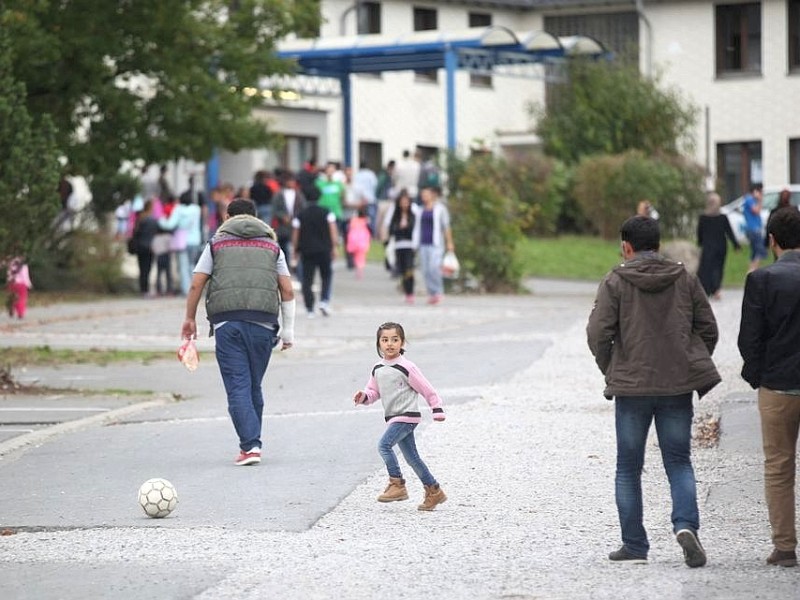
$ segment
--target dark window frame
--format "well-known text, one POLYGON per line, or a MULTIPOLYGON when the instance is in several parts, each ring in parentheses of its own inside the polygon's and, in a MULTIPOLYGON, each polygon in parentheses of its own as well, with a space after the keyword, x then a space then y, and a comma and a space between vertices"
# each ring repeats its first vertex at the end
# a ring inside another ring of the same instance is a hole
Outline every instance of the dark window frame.
POLYGON ((716 72, 717 77, 736 76, 752 76, 761 75, 763 58, 763 35, 762 2, 749 2, 736 4, 719 4, 715 6, 715 38, 716 72), (751 32, 757 26, 757 40, 752 39, 751 32), (757 61, 757 66, 751 66, 750 63, 757 61), (751 23, 751 19, 757 19, 757 23, 751 23))
POLYGON ((800 184, 800 138, 791 138, 789 141, 789 184, 800 184))
POLYGON ((750 184, 760 182, 754 180, 751 167, 753 160, 756 156, 756 148, 758 157, 761 162, 761 170, 763 175, 763 142, 759 140, 740 141, 719 143, 716 145, 717 159, 717 179, 721 181, 725 190, 727 202, 747 192, 750 184), (727 176, 731 173, 726 164, 726 149, 737 151, 738 155, 739 172, 732 179, 727 176), (735 184, 731 187, 729 183, 735 184))
POLYGON ((279 153, 280 159, 280 164, 291 170, 299 170, 302 166, 303 161, 309 158, 318 156, 319 144, 319 138, 315 136, 290 134, 284 134, 285 142, 279 153), (301 156, 298 165, 293 164, 289 155, 290 140, 296 141, 300 147, 309 144, 310 150, 305 155, 301 156))
POLYGON ((366 161, 368 167, 377 173, 381 170, 383 163, 383 143, 378 141, 364 140, 359 140, 359 165, 362 161, 366 161))
MULTIPOLYGON (((429 31, 438 29, 438 10, 433 8, 414 6, 412 10, 412 25, 414 31, 429 31)), ((434 69, 428 70, 415 70, 415 81, 427 83, 438 83, 438 70, 434 69)))
POLYGON ((382 8, 380 2, 368 1, 358 2, 357 17, 357 31, 358 35, 378 34, 382 33, 382 8))
MULTIPOLYGON (((468 14, 468 27, 490 27, 493 23, 493 17, 492 13, 478 12, 470 11, 468 14)), ((474 73, 470 73, 470 87, 485 88, 491 89, 493 86, 492 76, 483 74, 474 73)))
POLYGON ((800 0, 787 0, 787 10, 788 38, 787 42, 788 48, 788 71, 794 73, 800 73, 800 0))

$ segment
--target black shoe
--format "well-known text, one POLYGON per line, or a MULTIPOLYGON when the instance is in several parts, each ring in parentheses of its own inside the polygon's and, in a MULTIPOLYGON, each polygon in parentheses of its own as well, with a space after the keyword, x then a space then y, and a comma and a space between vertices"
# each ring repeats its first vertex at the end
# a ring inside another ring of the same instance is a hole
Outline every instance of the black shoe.
POLYGON ((775 548, 766 561, 767 564, 788 567, 793 567, 797 566, 797 560, 795 551, 782 551, 775 548))
POLYGON ((620 563, 635 564, 647 564, 647 557, 638 556, 633 554, 623 545, 620 549, 612 552, 608 555, 609 560, 620 563))
POLYGON ((692 568, 701 567, 705 565, 707 561, 706 554, 696 534, 691 529, 681 529, 676 534, 677 541, 682 548, 686 565, 692 568))

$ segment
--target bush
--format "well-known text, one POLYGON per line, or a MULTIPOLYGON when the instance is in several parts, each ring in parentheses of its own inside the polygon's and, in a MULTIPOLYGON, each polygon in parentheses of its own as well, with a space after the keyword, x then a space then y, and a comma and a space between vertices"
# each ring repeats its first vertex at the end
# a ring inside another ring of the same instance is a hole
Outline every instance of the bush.
POLYGON ((521 230, 526 234, 552 235, 556 233, 559 216, 561 212, 566 186, 565 167, 559 162, 537 153, 499 165, 500 175, 507 179, 507 186, 515 192, 519 202, 518 210, 521 230))
POLYGON ((451 158, 449 176, 451 187, 450 206, 454 239, 462 270, 476 277, 487 292, 506 292, 519 290, 522 273, 521 265, 516 252, 517 245, 523 237, 520 225, 519 198, 508 174, 508 167, 505 162, 490 156, 478 156, 465 161, 451 158))
POLYGON ((696 216, 704 204, 704 195, 702 189, 702 169, 680 157, 651 158, 639 151, 630 151, 622 154, 594 156, 584 159, 576 169, 573 193, 583 213, 599 234, 606 239, 615 238, 623 221, 635 213, 637 202, 648 199, 659 213, 662 234, 666 237, 692 236, 696 216))
POLYGON ((31 259, 31 277, 37 289, 47 291, 69 291, 78 290, 87 292, 112 293, 120 293, 132 291, 130 282, 124 278, 122 271, 123 248, 111 240, 107 234, 101 231, 91 231, 75 229, 65 233, 54 239, 31 259))

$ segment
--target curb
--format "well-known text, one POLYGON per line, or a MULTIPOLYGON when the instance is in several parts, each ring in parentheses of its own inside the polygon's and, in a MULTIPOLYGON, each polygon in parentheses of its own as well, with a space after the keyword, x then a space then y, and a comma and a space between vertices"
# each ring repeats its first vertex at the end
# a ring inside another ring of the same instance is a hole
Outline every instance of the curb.
POLYGON ((105 425, 123 418, 155 407, 165 405, 173 400, 170 394, 158 394, 156 399, 140 402, 79 419, 61 423, 15 437, 0 444, 0 460, 12 453, 33 446, 40 445, 51 438, 64 434, 71 433, 97 425, 105 425))

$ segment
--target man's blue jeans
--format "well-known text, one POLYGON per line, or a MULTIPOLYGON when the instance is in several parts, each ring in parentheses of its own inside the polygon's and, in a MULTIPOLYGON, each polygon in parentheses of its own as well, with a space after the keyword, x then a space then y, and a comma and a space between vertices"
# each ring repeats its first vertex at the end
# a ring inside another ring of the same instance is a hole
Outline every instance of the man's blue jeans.
POLYGON ((402 473, 393 448, 396 444, 400 449, 405 460, 414 471, 424 485, 433 485, 437 483, 435 479, 419 455, 416 447, 414 431, 418 424, 410 423, 396 422, 389 424, 378 445, 379 452, 385 463, 390 477, 402 478, 402 473))
POLYGON ((691 460, 691 429, 693 413, 692 393, 674 396, 617 397, 615 414, 617 443, 616 498, 623 544, 634 555, 646 557, 649 549, 647 534, 643 525, 643 512, 641 478, 649 428, 654 419, 663 462, 669 481, 673 506, 671 518, 674 532, 684 529, 690 529, 695 532, 699 529, 699 516, 696 497, 696 483, 691 460))
POLYGON ((261 447, 261 432, 264 401, 262 391, 262 381, 268 366, 275 340, 275 331, 254 323, 239 321, 230 321, 215 330, 217 361, 228 399, 228 410, 240 442, 240 450, 247 451, 261 447))

